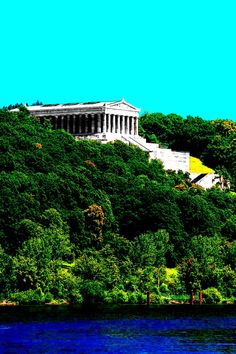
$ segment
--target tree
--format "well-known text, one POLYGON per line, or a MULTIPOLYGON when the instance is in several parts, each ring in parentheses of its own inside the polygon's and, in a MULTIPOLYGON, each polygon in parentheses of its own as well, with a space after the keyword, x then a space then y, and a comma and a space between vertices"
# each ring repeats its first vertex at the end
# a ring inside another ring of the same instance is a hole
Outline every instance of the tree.
POLYGON ((135 237, 131 250, 131 256, 136 264, 141 267, 152 266, 161 267, 165 265, 166 260, 165 255, 169 247, 168 240, 169 242, 169 234, 164 230, 160 230, 156 232, 148 232, 135 237))
POLYGON ((158 288, 159 288, 161 280, 164 276, 165 273, 164 268, 166 264, 166 260, 165 256, 169 248, 169 234, 164 230, 160 230, 156 232, 150 232, 140 235, 135 238, 130 251, 131 257, 137 268, 138 266, 143 278, 146 277, 149 272, 148 278, 152 277, 152 281, 146 279, 146 283, 145 287, 150 289, 152 283, 157 283, 158 288))
POLYGON ((92 241, 99 242, 103 241, 103 227, 105 222, 104 213, 102 207, 98 205, 94 204, 88 207, 88 209, 84 210, 85 220, 86 225, 87 229, 91 235, 92 241))
POLYGON ((183 260, 179 267, 180 277, 184 283, 187 291, 193 290, 196 291, 208 288, 209 287, 214 287, 218 288, 222 286, 222 274, 221 270, 224 264, 223 261, 223 252, 222 241, 219 236, 208 237, 199 235, 200 236, 194 236, 188 246, 190 249, 190 257, 183 260))

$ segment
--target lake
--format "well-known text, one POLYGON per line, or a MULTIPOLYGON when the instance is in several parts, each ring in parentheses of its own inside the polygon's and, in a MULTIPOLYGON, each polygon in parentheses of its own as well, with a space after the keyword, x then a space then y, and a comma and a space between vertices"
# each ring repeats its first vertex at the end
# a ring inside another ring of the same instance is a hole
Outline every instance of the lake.
POLYGON ((37 306, 0 307, 0 353, 89 353, 176 353, 236 353, 236 305, 201 306, 195 305, 186 305, 138 306, 134 305, 110 306, 46 306, 37 306))

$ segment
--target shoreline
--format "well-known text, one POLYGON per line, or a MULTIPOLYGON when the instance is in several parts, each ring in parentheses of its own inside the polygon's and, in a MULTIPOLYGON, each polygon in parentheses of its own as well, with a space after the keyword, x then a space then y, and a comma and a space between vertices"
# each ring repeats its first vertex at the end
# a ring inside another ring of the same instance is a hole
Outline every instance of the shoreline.
POLYGON ((30 306, 48 306, 46 307, 53 306, 51 307, 57 306, 79 306, 83 307, 90 306, 111 306, 140 306, 150 308, 148 307, 157 306, 169 306, 173 307, 178 306, 188 306, 192 307, 197 306, 197 307, 206 306, 225 306, 236 305, 236 302, 225 301, 220 303, 207 303, 199 304, 199 302, 192 304, 189 302, 184 302, 172 301, 168 303, 163 304, 159 303, 153 303, 151 302, 150 304, 144 303, 136 303, 138 304, 132 303, 70 303, 67 301, 60 302, 54 301, 46 303, 37 303, 39 304, 32 303, 28 303, 22 304, 5 300, 4 300, 0 302, 0 307, 9 307, 30 306))

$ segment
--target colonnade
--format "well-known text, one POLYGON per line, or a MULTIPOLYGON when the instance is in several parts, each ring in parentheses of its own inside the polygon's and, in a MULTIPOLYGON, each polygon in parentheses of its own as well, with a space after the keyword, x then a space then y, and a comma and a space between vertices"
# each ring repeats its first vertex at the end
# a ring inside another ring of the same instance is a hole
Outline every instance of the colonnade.
POLYGON ((123 135, 138 135, 138 118, 133 116, 128 116, 112 114, 104 113, 97 113, 93 114, 75 114, 41 117, 39 121, 43 122, 45 118, 50 119, 54 129, 63 129, 70 133, 75 135, 80 134, 112 133, 123 135))

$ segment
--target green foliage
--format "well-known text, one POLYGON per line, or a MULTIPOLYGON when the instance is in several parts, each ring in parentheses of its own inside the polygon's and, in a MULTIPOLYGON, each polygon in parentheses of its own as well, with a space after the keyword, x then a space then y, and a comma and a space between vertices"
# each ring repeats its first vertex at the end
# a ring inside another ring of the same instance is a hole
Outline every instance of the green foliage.
POLYGON ((14 270, 14 262, 13 258, 6 253, 0 245, 0 283, 1 293, 7 298, 11 290, 15 288, 16 276, 14 270))
MULTIPOLYGON (((236 293, 236 241, 235 234, 236 198, 232 191, 221 191, 217 188, 206 191, 190 184, 189 175, 182 172, 165 171, 159 160, 150 161, 147 153, 118 141, 112 144, 102 144, 92 141, 77 141, 63 130, 53 131, 48 121, 41 125, 37 119, 31 117, 24 106, 17 115, 0 109, 0 183, 1 187, 0 214, 0 297, 21 303, 69 302, 146 303, 146 291, 151 291, 153 303, 165 303, 175 297, 183 298, 192 289, 196 291, 210 287, 217 288, 225 297, 234 297, 236 293)), ((205 121, 198 117, 183 118, 174 114, 166 115, 157 113, 141 117, 142 132, 150 141, 168 145, 175 150, 187 150, 203 160, 209 166, 223 171, 235 186, 236 167, 235 124, 230 121, 205 121)))
POLYGON ((220 292, 215 288, 214 287, 210 287, 202 291, 203 296, 203 300, 205 303, 212 304, 216 304, 222 302, 222 296, 220 292))
POLYGON ((34 304, 41 304, 45 303, 45 296, 40 288, 39 288, 35 290, 30 289, 25 291, 18 291, 11 295, 10 300, 11 301, 15 302, 20 305, 24 305, 29 303, 34 304))
POLYGON ((191 241, 189 246, 189 250, 190 258, 186 259, 179 265, 179 270, 180 278, 184 283, 187 291, 189 294, 191 290, 197 291, 205 288, 210 286, 220 288, 223 286, 222 281, 223 255, 224 252, 222 240, 219 236, 210 237, 204 236, 194 236, 191 241))
POLYGON ((97 280, 85 280, 81 285, 80 291, 84 298, 84 301, 87 302, 91 303, 92 302, 101 302, 104 298, 105 289, 103 283, 97 280))
POLYGON ((167 284, 163 283, 162 283, 159 288, 160 293, 168 295, 170 292, 168 287, 167 284))
POLYGON ((115 285, 120 281, 120 273, 116 257, 112 253, 109 246, 99 251, 96 251, 91 249, 87 252, 83 252, 83 254, 75 261, 73 269, 74 274, 88 280, 95 280, 102 283, 107 289, 111 288, 115 285))
POLYGON ((125 303, 129 302, 129 298, 128 293, 123 290, 116 288, 114 288, 110 291, 105 293, 105 299, 104 297, 105 302, 110 303, 125 303))
POLYGON ((231 241, 236 240, 236 215, 233 215, 229 217, 223 225, 221 230, 222 234, 223 235, 229 240, 231 241))
POLYGON ((168 297, 158 294, 152 294, 151 297, 151 303, 156 304, 162 305, 165 304, 169 303, 169 299, 170 300, 168 297))
POLYGON ((163 267, 165 264, 166 258, 165 260, 165 255, 168 249, 168 245, 169 237, 168 233, 164 230, 160 230, 155 233, 151 232, 145 233, 147 234, 142 234, 136 237, 132 245, 131 252, 132 258, 135 263, 142 267, 150 266, 163 267))
POLYGON ((51 265, 51 273, 49 281, 46 284, 46 289, 52 294, 54 299, 59 299, 62 301, 67 301, 73 303, 79 303, 83 302, 83 298, 81 290, 81 286, 82 282, 81 278, 73 275, 69 270, 64 268, 59 262, 54 261, 51 265))
POLYGON ((184 122, 183 118, 175 114, 170 114, 166 116, 161 113, 153 113, 149 114, 145 114, 140 118, 141 127, 143 128, 145 136, 152 142, 158 141, 162 143, 167 143, 171 146, 176 146, 174 145, 178 143, 175 139, 181 139, 181 129, 184 122))

